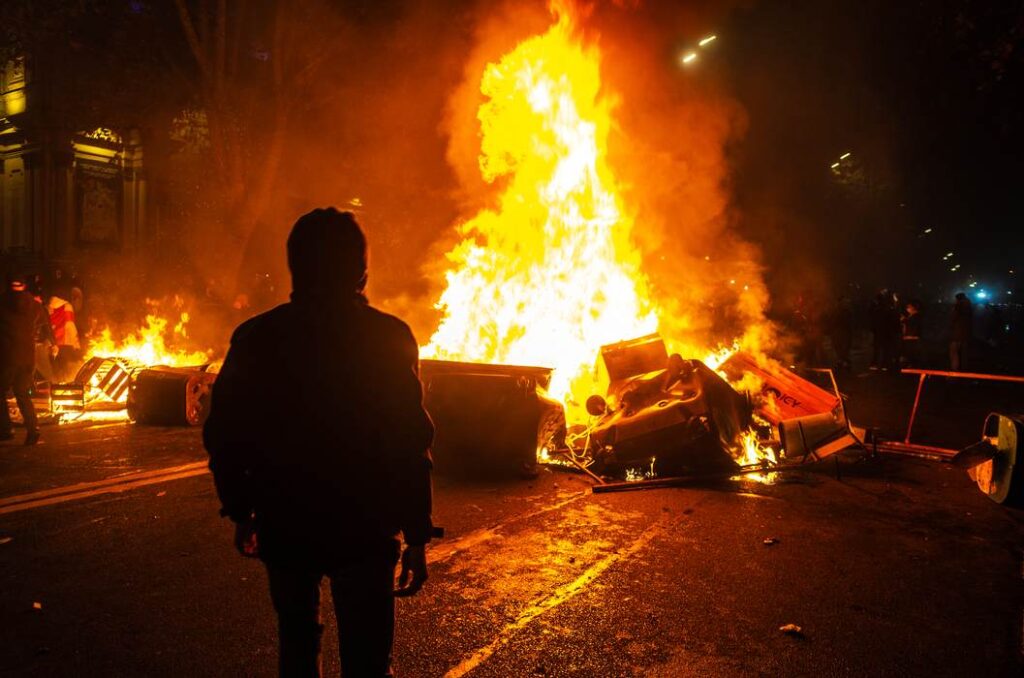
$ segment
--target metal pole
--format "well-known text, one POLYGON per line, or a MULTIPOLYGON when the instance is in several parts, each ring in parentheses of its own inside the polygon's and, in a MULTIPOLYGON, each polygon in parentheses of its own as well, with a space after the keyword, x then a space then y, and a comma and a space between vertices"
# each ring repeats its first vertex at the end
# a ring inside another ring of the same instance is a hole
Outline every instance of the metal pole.
POLYGON ((920 372, 919 382, 915 397, 915 399, 909 421, 904 443, 908 445, 910 444, 911 435, 924 383, 928 373, 924 372, 920 372))
POLYGON ((562 450, 555 451, 568 459, 568 461, 594 480, 599 485, 605 485, 606 481, 602 478, 590 470, 585 466, 576 460, 570 452, 562 450))

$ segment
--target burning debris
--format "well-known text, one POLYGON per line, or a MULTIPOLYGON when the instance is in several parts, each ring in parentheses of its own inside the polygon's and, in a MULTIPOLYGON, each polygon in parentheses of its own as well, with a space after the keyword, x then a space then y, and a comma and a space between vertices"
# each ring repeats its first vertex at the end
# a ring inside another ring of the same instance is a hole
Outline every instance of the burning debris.
POLYGON ((718 375, 697 360, 684 360, 678 354, 668 355, 664 342, 657 334, 603 347, 601 355, 610 380, 606 397, 594 394, 588 400, 588 412, 597 419, 591 426, 577 427, 572 442, 576 445, 575 454, 590 455, 598 472, 623 470, 649 463, 652 475, 670 475, 724 470, 736 466, 729 450, 735 448, 738 437, 751 423, 752 410, 748 399, 734 390, 718 375))
MULTIPOLYGON (((691 341, 655 332, 686 324, 673 315, 674 299, 659 303, 655 287, 643 271, 643 256, 635 243, 634 220, 609 159, 608 138, 614 126, 612 97, 604 91, 597 44, 585 43, 571 3, 552 2, 555 21, 545 33, 524 40, 484 70, 481 83, 479 171, 486 182, 502 187, 493 207, 480 212, 459 227, 463 241, 450 251, 446 285, 436 305, 443 314, 438 328, 422 351, 428 408, 438 422, 437 465, 479 463, 484 449, 523 470, 535 460, 570 464, 587 472, 640 480, 666 475, 740 472, 774 467, 783 449, 818 458, 823 443, 845 444, 847 426, 836 397, 742 349, 737 340, 695 352, 691 341), (543 370, 508 365, 545 365, 543 370)), ((744 338, 765 337, 769 324, 742 329, 744 338)))
POLYGON ((177 320, 159 315, 159 301, 147 300, 151 311, 142 327, 115 341, 111 328, 106 327, 88 344, 87 357, 70 382, 50 384, 49 399, 42 410, 52 412, 60 422, 90 420, 128 420, 144 423, 183 425, 198 425, 204 419, 208 404, 209 390, 216 376, 217 364, 211 362, 209 353, 178 348, 186 342, 190 313, 181 309, 183 302, 177 296, 172 302, 177 320))

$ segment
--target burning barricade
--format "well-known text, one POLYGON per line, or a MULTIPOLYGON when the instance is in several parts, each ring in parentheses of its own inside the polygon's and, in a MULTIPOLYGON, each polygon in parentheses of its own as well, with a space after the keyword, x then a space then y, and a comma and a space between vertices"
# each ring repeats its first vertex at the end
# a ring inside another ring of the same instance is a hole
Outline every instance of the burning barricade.
POLYGON ((572 439, 576 454, 587 453, 593 458, 594 471, 621 472, 650 464, 650 474, 658 475, 720 471, 737 466, 729 451, 751 423, 752 409, 748 398, 732 389, 722 378, 698 360, 686 360, 677 354, 669 356, 661 336, 652 335, 603 347, 601 356, 610 380, 607 396, 593 395, 588 399, 588 412, 596 419, 592 425, 578 428, 572 439))
MULTIPOLYGON (((61 421, 130 420, 138 423, 168 425, 198 425, 204 420, 208 407, 210 389, 216 377, 216 363, 211 363, 209 353, 171 348, 187 338, 188 313, 179 309, 174 323, 157 313, 158 302, 147 300, 152 312, 148 315, 144 326, 119 341, 114 340, 110 329, 105 327, 89 345, 87 358, 70 382, 50 385, 50 409, 61 421)), ((181 307, 180 298, 174 306, 181 307)))
POLYGON ((546 393, 553 371, 545 368, 429 360, 422 362, 426 405, 437 425, 435 456, 439 471, 492 474, 531 473, 536 461, 573 465, 603 484, 608 477, 640 482, 655 478, 725 476, 741 473, 776 471, 820 459, 860 443, 846 419, 840 398, 773 362, 735 351, 714 371, 702 361, 669 354, 661 336, 654 334, 601 347, 601 363, 609 380, 606 392, 586 399, 587 419, 567 422, 565 407, 546 393))

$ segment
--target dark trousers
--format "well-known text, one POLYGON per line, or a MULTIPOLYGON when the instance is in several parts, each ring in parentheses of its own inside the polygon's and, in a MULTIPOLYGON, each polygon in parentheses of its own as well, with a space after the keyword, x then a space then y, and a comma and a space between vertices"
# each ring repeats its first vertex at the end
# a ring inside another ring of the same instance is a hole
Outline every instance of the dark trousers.
POLYGON ((328 571, 289 564, 267 563, 271 597, 278 616, 280 653, 279 660, 280 675, 289 678, 321 675, 321 638, 323 627, 320 622, 320 584, 324 576, 329 577, 338 625, 341 670, 343 676, 362 678, 378 678, 390 675, 391 654, 394 632, 394 599, 393 594, 396 559, 383 557, 363 561, 328 571))
POLYGON ((3 396, 3 402, 0 408, 0 434, 7 434, 11 432, 12 425, 6 401, 6 396, 8 389, 13 391, 20 412, 24 421, 25 427, 29 432, 38 430, 37 419, 30 393, 33 381, 34 366, 30 365, 13 365, 0 367, 0 392, 3 396))

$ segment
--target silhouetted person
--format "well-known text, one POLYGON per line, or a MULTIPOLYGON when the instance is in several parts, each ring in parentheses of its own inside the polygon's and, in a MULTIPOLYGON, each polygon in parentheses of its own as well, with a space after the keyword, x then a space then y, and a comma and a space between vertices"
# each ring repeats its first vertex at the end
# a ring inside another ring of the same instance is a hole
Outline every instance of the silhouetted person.
POLYGON ((909 301, 905 308, 905 314, 901 317, 902 343, 901 353, 904 365, 911 367, 921 367, 922 353, 921 347, 922 325, 921 305, 920 301, 909 301))
POLYGON ((955 302, 951 316, 951 332, 949 350, 951 371, 959 371, 963 370, 965 354, 973 336, 973 311, 971 303, 965 294, 961 292, 956 295, 955 302))
POLYGON ((54 376, 60 381, 65 381, 71 378, 81 357, 79 336, 75 310, 70 302, 54 293, 50 296, 47 305, 52 332, 57 348, 57 353, 54 363, 54 376))
POLYGON ((985 304, 985 341, 993 348, 997 348, 1001 346, 1006 332, 1006 324, 1002 312, 998 306, 993 304, 985 304))
POLYGON ((900 333, 900 324, 899 313, 896 307, 895 295, 886 290, 882 290, 876 297, 869 310, 873 344, 871 370, 883 369, 888 370, 895 368, 898 358, 898 349, 900 333))
POLYGON ((12 424, 6 403, 6 396, 8 389, 13 392, 27 432, 25 445, 33 445, 38 442, 40 436, 36 415, 31 397, 35 364, 35 338, 39 330, 38 324, 45 321, 46 317, 40 305, 26 288, 25 280, 17 275, 10 279, 8 287, 0 296, 0 395, 3 401, 0 405, 0 440, 9 440, 13 438, 12 424))
POLYGON ((338 620, 342 674, 349 676, 389 676, 394 624, 394 596, 414 595, 427 579, 425 547, 431 536, 430 446, 434 429, 422 405, 422 390, 418 375, 418 345, 406 324, 371 307, 362 293, 366 282, 366 242, 352 214, 330 208, 311 211, 296 222, 286 244, 293 285, 292 300, 238 326, 213 392, 211 413, 203 433, 222 509, 236 524, 235 546, 245 555, 260 557, 267 567, 271 596, 279 621, 281 675, 294 676, 320 675, 320 581, 329 576, 338 620), (398 591, 394 591, 401 532, 406 542, 398 591))

